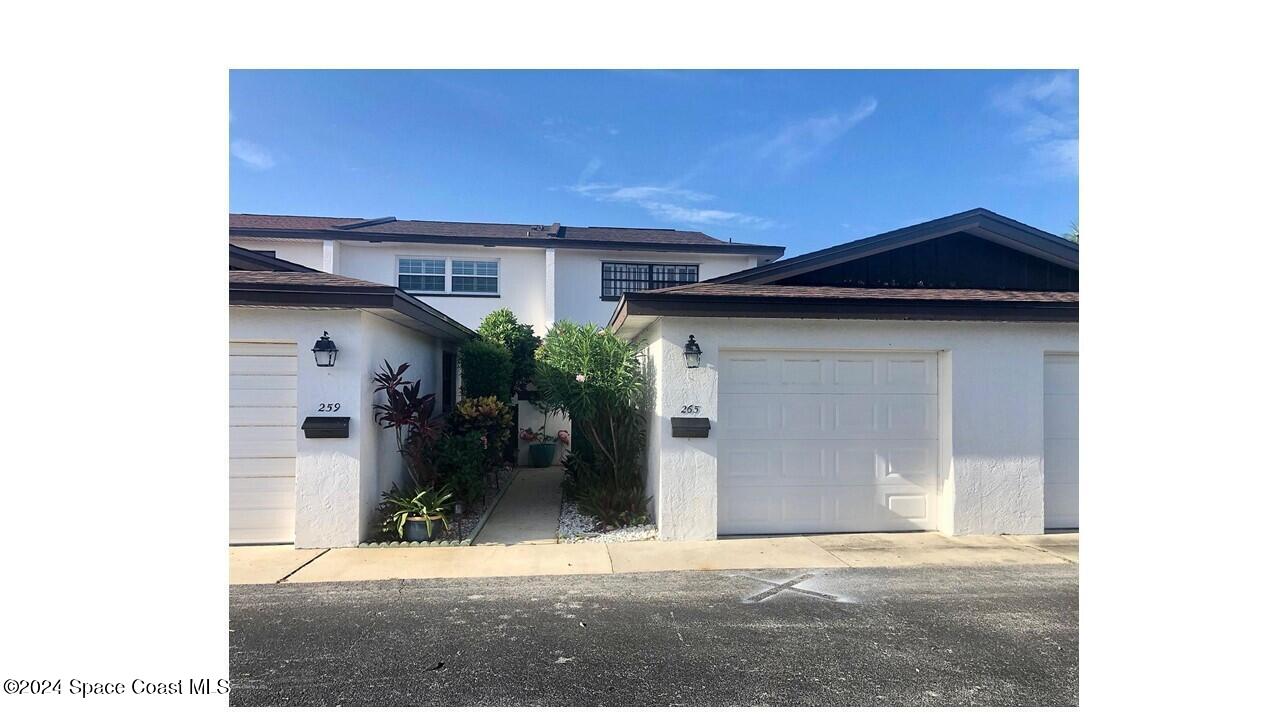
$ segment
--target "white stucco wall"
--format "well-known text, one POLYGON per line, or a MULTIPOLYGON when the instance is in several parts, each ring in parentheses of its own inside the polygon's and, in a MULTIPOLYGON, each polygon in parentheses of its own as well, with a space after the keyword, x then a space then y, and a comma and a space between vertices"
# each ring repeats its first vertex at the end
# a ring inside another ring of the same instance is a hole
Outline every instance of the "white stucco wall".
POLYGON ((249 239, 235 238, 231 243, 245 249, 257 251, 274 251, 278 259, 303 265, 318 270, 323 270, 323 248, 321 242, 312 240, 266 239, 249 239))
POLYGON ((555 304, 557 319, 567 318, 579 322, 590 322, 603 327, 609 322, 617 300, 601 300, 603 262, 633 262, 683 264, 695 264, 699 266, 699 280, 705 280, 756 266, 757 258, 751 256, 657 252, 645 253, 557 249, 555 261, 556 265, 555 304))
POLYGON ((403 472, 393 440, 373 422, 372 371, 385 357, 394 363, 411 362, 410 378, 426 378, 423 384, 440 392, 440 341, 361 310, 325 310, 231 307, 229 337, 233 341, 251 340, 296 342, 298 349, 298 379, 295 547, 339 547, 356 545, 370 533, 379 493, 403 472), (305 418, 312 415, 350 416, 350 436, 346 438, 307 439, 300 428, 305 418), (310 348, 325 330, 340 348, 334 368, 317 368, 310 348), (320 404, 341 403, 341 409, 332 413, 319 412, 320 404))
POLYGON ((718 356, 722 349, 901 350, 940 352, 940 439, 942 447, 939 530, 951 534, 1039 533, 1043 531, 1043 372, 1045 352, 1078 352, 1078 324, 1046 323, 915 322, 839 320, 666 318, 657 323, 655 352, 661 363, 655 417, 660 430, 651 439, 658 453, 656 505, 662 539, 702 539, 716 537, 718 356), (685 404, 700 404, 713 425, 709 439, 671 438, 669 419, 685 404), (683 345, 690 333, 695 334, 703 352, 703 367, 692 371, 684 367, 683 345))
MULTIPOLYGON (((372 375, 382 369, 384 359, 397 368, 402 362, 411 364, 405 378, 411 382, 421 380, 423 393, 433 393, 437 396, 436 415, 441 412, 440 392, 442 387, 441 362, 442 343, 437 339, 369 313, 362 313, 365 374, 366 380, 362 385, 362 408, 371 408, 374 403, 385 399, 380 394, 375 397, 372 375)), ((409 479, 396 445, 394 430, 380 429, 370 413, 370 422, 364 424, 361 436, 363 458, 373 458, 374 462, 361 464, 361 492, 360 539, 367 539, 377 532, 380 521, 376 512, 383 491, 390 489, 393 483, 405 484, 409 479)))

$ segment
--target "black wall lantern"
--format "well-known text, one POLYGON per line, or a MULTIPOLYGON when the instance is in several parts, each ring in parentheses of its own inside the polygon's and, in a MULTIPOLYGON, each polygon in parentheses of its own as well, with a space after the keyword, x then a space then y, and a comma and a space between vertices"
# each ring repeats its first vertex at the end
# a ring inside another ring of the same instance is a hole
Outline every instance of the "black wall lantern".
POLYGON ((322 337, 317 340, 312 350, 315 356, 316 363, 318 367, 332 367, 334 366, 338 349, 334 342, 330 339, 327 331, 324 331, 322 337))
POLYGON ((700 360, 702 352, 698 344, 695 340, 694 335, 690 334, 688 342, 684 346, 684 356, 687 368, 698 368, 700 365, 700 360))

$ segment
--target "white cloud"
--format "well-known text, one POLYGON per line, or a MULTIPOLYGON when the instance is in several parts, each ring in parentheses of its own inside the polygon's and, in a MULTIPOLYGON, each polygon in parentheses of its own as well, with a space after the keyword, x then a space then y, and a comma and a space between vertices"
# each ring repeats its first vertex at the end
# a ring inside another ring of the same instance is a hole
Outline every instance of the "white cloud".
POLYGON ((260 170, 266 170, 274 167, 275 161, 271 153, 266 149, 249 141, 235 140, 230 144, 231 155, 253 169, 260 170))
POLYGON ((777 226, 773 221, 754 215, 704 206, 715 198, 709 194, 672 186, 643 185, 625 186, 611 184, 596 183, 575 185, 569 188, 572 192, 602 202, 614 202, 632 205, 646 210, 651 216, 665 221, 694 225, 709 225, 736 226, 757 229, 767 229, 777 226))
POLYGON ((865 98, 858 107, 847 113, 838 113, 816 116, 787 124, 780 131, 760 145, 755 154, 761 159, 775 161, 783 171, 790 170, 813 159, 824 149, 843 136, 876 111, 878 104, 875 98, 865 98))
POLYGON ((1078 175, 1078 91, 1074 75, 1069 73, 1056 73, 1052 75, 1027 78, 995 91, 992 100, 994 107, 1013 118, 1018 122, 1012 133, 1012 140, 1027 146, 1029 158, 1033 161, 1037 174, 1050 177, 1074 177, 1078 175))

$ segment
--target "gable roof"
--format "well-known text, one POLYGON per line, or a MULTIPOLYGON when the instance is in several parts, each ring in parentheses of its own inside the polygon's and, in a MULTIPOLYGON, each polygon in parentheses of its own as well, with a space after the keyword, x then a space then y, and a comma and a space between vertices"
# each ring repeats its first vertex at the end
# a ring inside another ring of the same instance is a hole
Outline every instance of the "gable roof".
POLYGON ((727 242, 700 232, 657 228, 589 227, 566 226, 556 223, 548 225, 402 220, 392 217, 372 219, 273 215, 229 214, 230 237, 326 239, 425 243, 609 249, 754 255, 772 261, 783 254, 785 247, 727 242))
POLYGON ((229 303, 234 306, 301 308, 318 309, 362 309, 437 336, 457 341, 464 341, 476 336, 474 332, 433 307, 395 287, 358 279, 316 271, 307 272, 255 271, 230 270, 229 275, 229 303))
POLYGON ((1079 246, 1052 234, 982 208, 975 209, 842 244, 712 279, 706 282, 716 284, 754 284, 777 283, 801 274, 957 233, 966 233, 1073 270, 1079 269, 1079 246))

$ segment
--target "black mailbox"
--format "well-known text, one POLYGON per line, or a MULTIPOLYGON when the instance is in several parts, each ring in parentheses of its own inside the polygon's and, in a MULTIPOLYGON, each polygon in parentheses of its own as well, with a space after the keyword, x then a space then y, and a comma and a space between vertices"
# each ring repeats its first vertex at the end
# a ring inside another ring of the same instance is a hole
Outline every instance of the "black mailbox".
POLYGON ((313 416, 305 418, 302 427, 306 438, 348 438, 350 417, 320 416, 313 416))
POLYGON ((710 422, 709 418, 693 417, 695 418, 675 417, 671 417, 672 431, 672 437, 709 438, 710 422))

